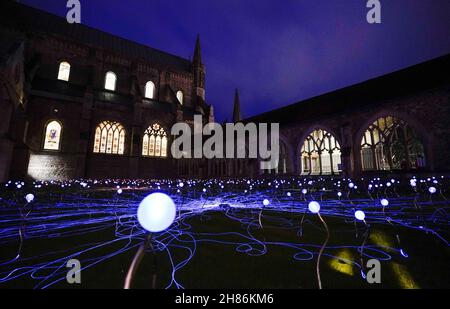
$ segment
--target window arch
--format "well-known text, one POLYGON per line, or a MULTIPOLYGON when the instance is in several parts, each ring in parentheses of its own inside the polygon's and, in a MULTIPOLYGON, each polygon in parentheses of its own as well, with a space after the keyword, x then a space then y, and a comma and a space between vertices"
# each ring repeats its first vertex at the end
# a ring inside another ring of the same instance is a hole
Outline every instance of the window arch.
POLYGON ((45 128, 44 150, 60 150, 60 145, 62 126, 58 121, 55 120, 48 123, 45 128))
POLYGON ((167 148, 168 140, 166 131, 157 123, 151 126, 145 131, 143 139, 142 152, 142 156, 157 157, 167 157, 167 148))
POLYGON ((67 82, 69 81, 71 66, 69 63, 64 61, 59 64, 58 79, 59 80, 65 81, 67 82))
POLYGON ((180 91, 182 90, 178 91, 176 95, 178 100, 179 101, 181 105, 183 105, 184 95, 182 91, 180 91))
POLYGON ((363 171, 374 170, 403 170, 424 168, 426 165, 423 145, 417 136, 416 132, 404 121, 391 116, 387 116, 378 119, 368 127, 361 141, 361 158, 363 171))
POLYGON ((306 138, 302 147, 301 155, 302 157, 302 174, 318 175, 329 174, 335 174, 340 172, 341 156, 340 145, 334 136, 325 130, 317 129, 310 133, 306 138))
POLYGON ((146 83, 145 90, 145 98, 150 99, 154 99, 155 88, 155 84, 151 81, 149 81, 146 83))
POLYGON ((125 129, 120 123, 116 122, 106 121, 102 121, 97 127, 95 133, 94 149, 93 151, 94 153, 117 154, 121 155, 124 154, 125 136, 125 129))
POLYGON ((113 72, 110 71, 106 73, 105 80, 105 88, 106 90, 115 91, 116 89, 117 75, 113 72))

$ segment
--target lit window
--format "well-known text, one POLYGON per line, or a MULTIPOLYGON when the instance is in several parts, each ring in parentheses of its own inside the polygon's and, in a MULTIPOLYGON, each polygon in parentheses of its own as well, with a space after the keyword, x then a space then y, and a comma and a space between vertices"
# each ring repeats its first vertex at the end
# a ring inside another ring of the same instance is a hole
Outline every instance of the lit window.
POLYGON ((124 155, 125 135, 125 129, 120 123, 116 122, 104 121, 97 126, 95 133, 94 149, 94 153, 117 154, 124 155))
POLYGON ((153 99, 154 98, 155 86, 153 82, 152 81, 148 81, 145 88, 145 98, 149 99, 153 99))
POLYGON ((158 124, 154 124, 146 130, 144 134, 143 141, 142 154, 143 156, 158 157, 167 157, 167 146, 168 142, 167 135, 166 131, 158 124))
POLYGON ((325 174, 334 174, 340 172, 341 157, 340 146, 335 137, 330 133, 324 130, 319 130, 314 131, 307 136, 302 147, 302 174, 322 175, 325 174))
POLYGON ((418 138, 415 131, 405 122, 388 115, 387 117, 380 118, 370 125, 363 136, 361 142, 361 152, 362 168, 364 171, 371 170, 404 170, 425 168, 426 164, 424 150, 422 143, 418 138))
POLYGON ((58 121, 52 121, 46 125, 45 134, 44 149, 47 150, 59 150, 60 148, 60 142, 62 126, 61 125, 58 121))
POLYGON ((69 81, 70 71, 71 67, 69 63, 65 62, 61 62, 59 66, 58 79, 64 81, 69 81))
POLYGON ((183 98, 184 100, 183 96, 183 92, 182 91, 178 91, 176 95, 178 100, 179 101, 182 106, 183 104, 183 98))
POLYGON ((105 88, 106 90, 115 91, 116 89, 116 84, 117 78, 115 73, 111 72, 107 72, 106 74, 105 81, 105 88))

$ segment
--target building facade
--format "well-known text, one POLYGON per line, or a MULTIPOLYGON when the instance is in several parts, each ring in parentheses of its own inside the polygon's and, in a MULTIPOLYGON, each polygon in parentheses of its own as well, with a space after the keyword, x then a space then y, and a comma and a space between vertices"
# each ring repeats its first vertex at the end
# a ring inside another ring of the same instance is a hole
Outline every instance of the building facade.
POLYGON ((434 173, 450 171, 450 54, 412 67, 246 119, 242 121, 239 94, 236 90, 233 123, 280 123, 280 153, 278 165, 271 170, 260 171, 258 159, 175 159, 171 157, 170 146, 173 139, 169 130, 177 121, 192 124, 195 115, 201 115, 203 124, 214 121, 213 107, 205 101, 205 68, 201 56, 200 39, 196 42, 192 60, 185 59, 81 25, 67 23, 65 19, 10 1, 2 2, 0 25, 0 162, 0 182, 10 179, 133 178, 172 177, 246 177, 282 175, 334 175, 355 176, 374 173, 434 173))

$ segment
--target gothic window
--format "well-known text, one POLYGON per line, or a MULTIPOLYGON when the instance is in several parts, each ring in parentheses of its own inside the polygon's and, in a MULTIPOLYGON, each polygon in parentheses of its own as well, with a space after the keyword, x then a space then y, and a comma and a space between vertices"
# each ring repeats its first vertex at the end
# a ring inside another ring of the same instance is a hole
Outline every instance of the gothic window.
POLYGON ((362 168, 364 171, 375 170, 403 170, 424 168, 426 165, 423 145, 418 138, 415 131, 405 122, 390 116, 386 116, 378 119, 368 127, 361 141, 361 152, 362 168))
POLYGON ((318 129, 309 134, 306 138, 302 147, 301 156, 302 174, 315 175, 320 175, 335 174, 340 172, 341 157, 340 146, 335 137, 330 133, 324 130, 318 129))
POLYGON ((167 148, 168 140, 166 131, 158 124, 154 124, 145 131, 143 139, 142 152, 142 156, 157 157, 167 157, 167 148))
POLYGON ((67 81, 69 81, 71 65, 67 62, 61 62, 59 66, 58 76, 58 80, 67 81))
POLYGON ((145 98, 149 99, 153 99, 154 98, 155 86, 153 82, 152 81, 148 81, 146 84, 145 89, 145 98))
POLYGON ((116 85, 117 77, 115 73, 111 72, 107 72, 105 78, 105 88, 106 90, 115 91, 116 89, 116 85))
POLYGON ((52 121, 47 124, 45 131, 44 150, 60 150, 60 143, 62 127, 61 124, 57 121, 52 121))
POLYGON ((179 101, 182 106, 183 104, 184 96, 182 91, 178 91, 176 95, 178 100, 179 101))
POLYGON ((117 154, 122 155, 124 154, 125 136, 125 130, 123 126, 117 122, 105 121, 100 123, 97 127, 95 132, 94 149, 94 153, 117 154))

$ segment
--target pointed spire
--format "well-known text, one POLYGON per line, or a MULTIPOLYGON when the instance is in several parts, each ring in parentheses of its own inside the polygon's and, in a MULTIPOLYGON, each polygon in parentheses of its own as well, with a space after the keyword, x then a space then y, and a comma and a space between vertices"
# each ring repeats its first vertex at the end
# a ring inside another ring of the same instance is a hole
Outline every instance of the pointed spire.
POLYGON ((196 65, 200 66, 202 64, 201 53, 200 39, 200 35, 198 33, 197 37, 194 54, 193 60, 193 64, 196 65))
POLYGON ((239 90, 237 89, 236 89, 234 102, 233 117, 233 122, 236 123, 241 121, 241 117, 240 104, 239 90))

